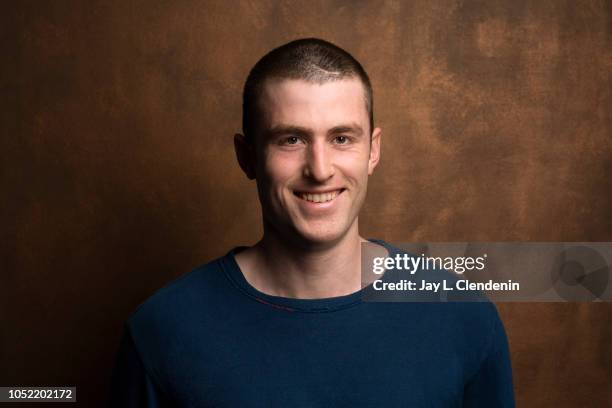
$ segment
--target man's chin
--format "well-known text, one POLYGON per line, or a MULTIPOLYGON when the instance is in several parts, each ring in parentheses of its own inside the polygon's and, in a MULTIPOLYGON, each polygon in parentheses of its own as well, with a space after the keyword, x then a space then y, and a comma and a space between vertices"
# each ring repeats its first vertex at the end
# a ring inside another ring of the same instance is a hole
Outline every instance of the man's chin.
POLYGON ((338 242, 345 234, 347 232, 339 229, 334 229, 326 228, 322 229, 310 228, 308 229, 299 230, 298 234, 303 242, 309 244, 313 246, 321 246, 332 245, 338 242))

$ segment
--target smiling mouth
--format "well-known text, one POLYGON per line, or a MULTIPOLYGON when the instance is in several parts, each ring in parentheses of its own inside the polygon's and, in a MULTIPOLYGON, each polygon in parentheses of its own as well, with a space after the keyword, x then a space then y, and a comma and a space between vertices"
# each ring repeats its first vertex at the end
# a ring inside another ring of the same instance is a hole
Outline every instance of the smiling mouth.
POLYGON ((340 194, 345 190, 344 188, 340 189, 322 193, 318 193, 300 192, 294 191, 294 195, 306 201, 316 203, 323 203, 328 202, 333 200, 340 194))

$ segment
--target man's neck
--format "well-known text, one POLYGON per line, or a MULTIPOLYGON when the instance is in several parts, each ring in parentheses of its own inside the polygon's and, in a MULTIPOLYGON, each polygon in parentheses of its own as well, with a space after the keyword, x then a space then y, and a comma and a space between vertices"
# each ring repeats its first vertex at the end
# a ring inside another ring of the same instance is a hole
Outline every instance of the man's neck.
POLYGON ((332 245, 292 245, 278 235, 268 231, 256 245, 236 255, 236 259, 247 281, 258 290, 269 295, 293 298, 310 299, 334 297, 346 295, 356 292, 361 288, 361 243, 365 241, 359 235, 356 222, 344 236, 332 245))

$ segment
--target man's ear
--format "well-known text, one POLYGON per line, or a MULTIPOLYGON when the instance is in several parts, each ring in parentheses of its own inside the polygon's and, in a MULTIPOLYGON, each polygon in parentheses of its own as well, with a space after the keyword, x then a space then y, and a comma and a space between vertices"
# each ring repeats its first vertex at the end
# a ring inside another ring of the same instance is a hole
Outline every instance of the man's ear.
POLYGON ((372 175, 375 168, 379 162, 380 158, 380 146, 382 133, 381 129, 377 127, 373 130, 371 139, 370 154, 368 165, 368 175, 372 175))
POLYGON ((255 154, 253 145, 244 135, 240 134, 234 134, 234 145, 237 159, 240 166, 243 171, 250 180, 255 179, 255 154))

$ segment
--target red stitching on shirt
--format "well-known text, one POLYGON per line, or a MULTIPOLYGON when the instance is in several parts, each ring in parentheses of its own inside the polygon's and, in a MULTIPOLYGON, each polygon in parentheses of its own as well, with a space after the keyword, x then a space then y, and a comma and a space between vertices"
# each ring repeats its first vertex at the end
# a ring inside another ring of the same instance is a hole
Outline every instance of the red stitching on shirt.
POLYGON ((282 310, 292 312, 296 311, 294 309, 287 307, 273 304, 269 302, 263 300, 259 298, 254 298, 259 302, 272 307, 282 310))

